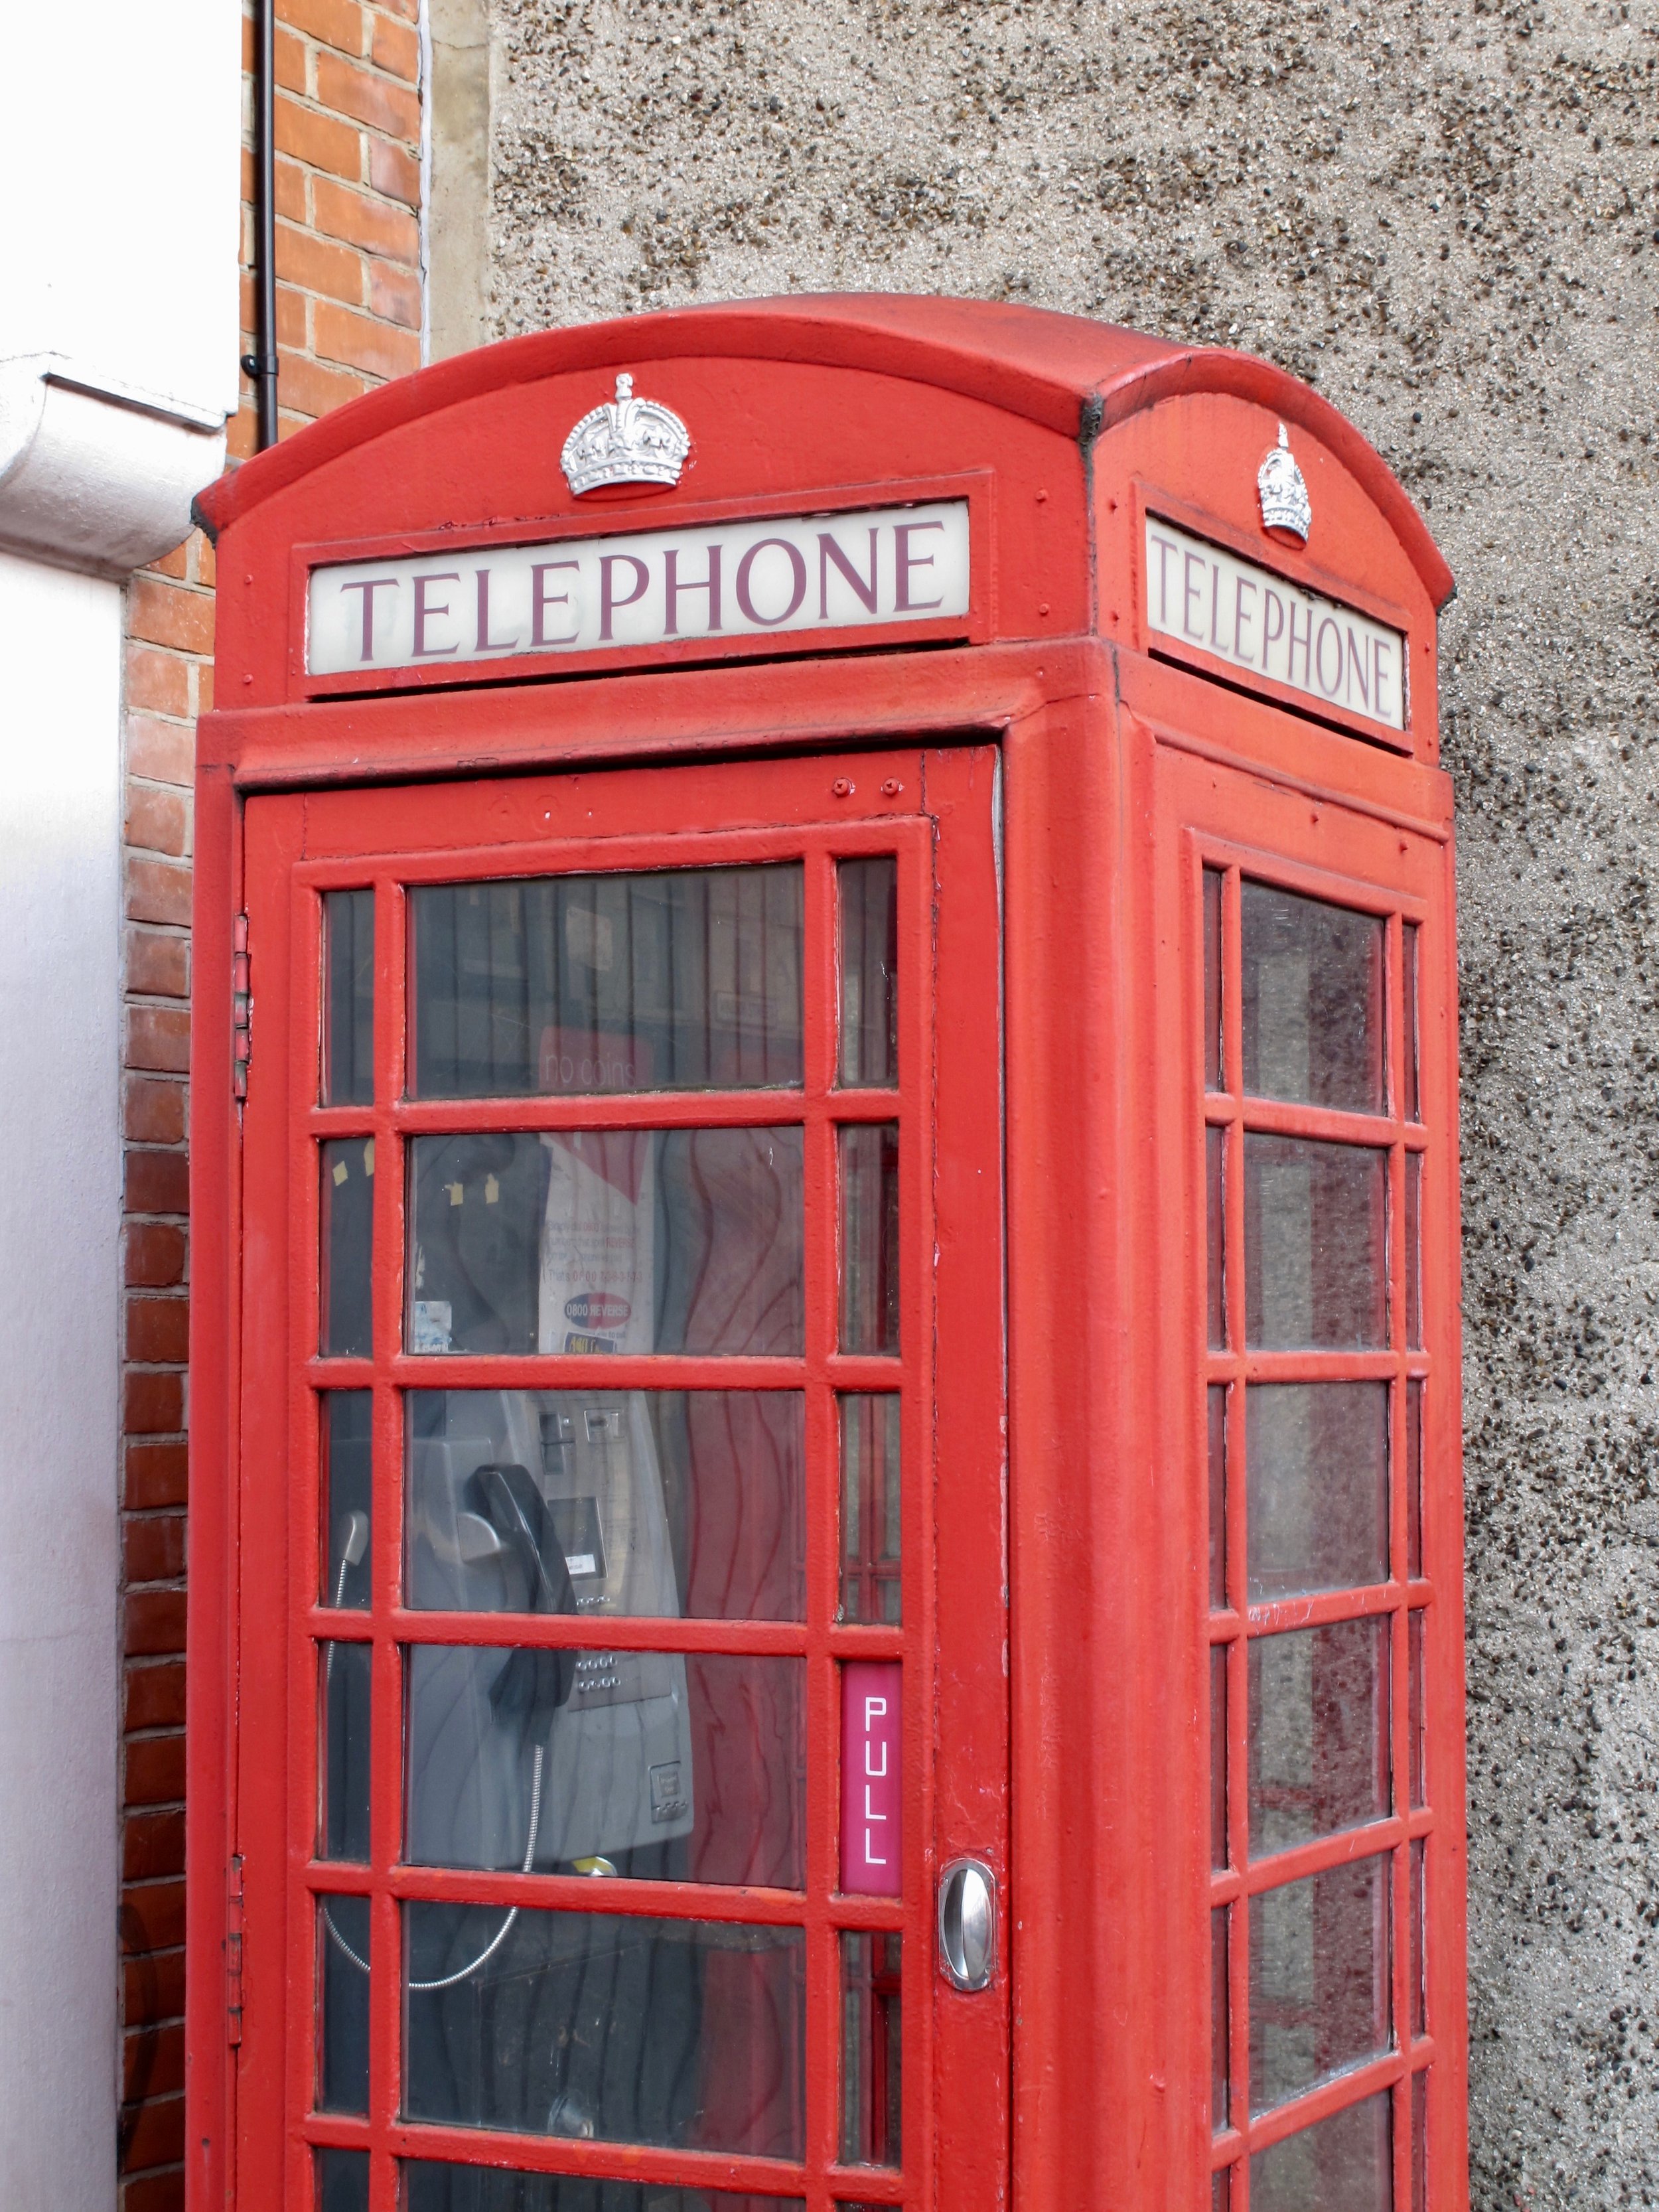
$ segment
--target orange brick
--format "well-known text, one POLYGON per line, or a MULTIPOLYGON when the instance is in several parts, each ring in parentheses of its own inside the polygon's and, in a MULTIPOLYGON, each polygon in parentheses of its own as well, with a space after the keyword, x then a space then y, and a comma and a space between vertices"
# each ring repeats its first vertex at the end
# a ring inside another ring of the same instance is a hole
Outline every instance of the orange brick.
POLYGON ((181 1589, 129 1592, 124 1601, 124 1650, 137 1656, 180 1654, 185 1649, 185 1592, 181 1589))
POLYGON ((202 532, 198 531, 192 537, 194 581, 211 590, 215 586, 216 578, 216 562, 213 545, 202 532))
MULTIPOLYGON (((128 1884, 124 1887, 118 1924, 121 1952, 127 1957, 140 1956, 173 1948, 184 1942, 185 1894, 183 1882, 162 1881, 128 1884)), ((170 1673, 175 1662, 167 1662, 142 1669, 129 1665, 128 1672, 170 1673)))
POLYGON ((316 228, 327 236, 344 240, 368 251, 413 266, 419 258, 419 228, 416 217, 400 210, 320 176, 314 180, 313 198, 316 228))
POLYGON ((368 141, 369 181, 376 191, 402 202, 411 209, 419 208, 421 184, 418 160, 405 149, 384 138, 371 137, 368 141))
POLYGON ((316 97, 321 105, 335 113, 350 116, 372 128, 410 144, 418 143, 420 134, 420 107, 418 97, 405 86, 355 66, 331 52, 319 52, 316 59, 316 97))
POLYGON ((276 290, 276 331, 279 353, 285 347, 304 351, 309 346, 308 304, 306 295, 285 284, 279 284, 276 290))
POLYGON ((280 355, 279 388, 283 405, 313 418, 328 413, 368 388, 363 379, 320 364, 298 354, 286 353, 280 355))
POLYGON ((252 457, 257 447, 257 420, 252 406, 246 398, 227 426, 227 458, 240 461, 252 457))
MULTIPOLYGON (((176 1580, 184 1574, 185 1558, 185 1521, 179 1513, 126 1517, 124 1523, 124 1572, 128 1585, 176 1580)), ((136 1723, 128 1718, 126 1727, 161 1724, 142 1720, 136 1723)), ((129 1802, 136 1802, 136 1794, 129 1791, 129 1802)))
POLYGON ((276 102, 276 143, 279 150, 291 155, 307 165, 356 182, 362 179, 363 137, 356 127, 278 94, 276 102))
POLYGON ((185 1795, 185 1746, 182 1734, 141 1739, 126 1745, 125 1802, 131 1806, 152 1805, 179 1802, 185 1795))
POLYGON ((146 714, 128 713, 125 728, 128 771, 152 781, 187 786, 193 777, 195 753, 194 731, 187 721, 163 721, 146 714))
MULTIPOLYGON (((185 1716, 185 1674, 183 1663, 174 1658, 156 1662, 129 1662, 125 1666, 123 1726, 127 1730, 148 1728, 183 1726, 185 1716)), ((173 1513, 131 1518, 126 1522, 129 1538, 142 1530, 164 1531, 167 1543, 176 1547, 179 1565, 174 1573, 183 1572, 185 1517, 182 1514, 173 1513)))
POLYGON ((183 1082, 143 1076, 127 1076, 124 1083, 124 1134, 131 1141, 165 1144, 184 1141, 186 1126, 186 1087, 183 1082))
POLYGON ((129 992, 146 996, 185 999, 189 996, 189 941, 187 938, 165 935, 145 930, 129 928, 126 933, 126 988, 129 992))
MULTIPOLYGON (((178 1432, 184 1427, 184 1377, 177 1372, 129 1370, 124 1376, 123 1403, 123 1431, 128 1436, 178 1432)), ((182 1649, 182 1644, 130 1644, 129 1650, 182 1649)), ((129 1608, 139 1601, 129 1597, 129 1608)))
POLYGON ((188 1356, 189 1306, 185 1297, 131 1296, 126 1301, 126 1358, 143 1363, 185 1362, 188 1356))
POLYGON ((279 26, 276 27, 273 42, 276 66, 275 82, 278 87, 304 96, 309 94, 307 46, 303 40, 279 26))
POLYGON ((189 1165, 184 1149, 129 1148, 125 1156, 125 1210, 130 1214, 184 1214, 189 1209, 189 1165))
POLYGON ((188 1492, 188 1453, 185 1443, 134 1441, 126 1445, 123 1505, 130 1510, 142 1510, 185 1504, 188 1492))
POLYGON ((121 2184, 118 2212, 185 2212, 184 2168, 180 2166, 126 2179, 121 2184))
POLYGON ((161 1223, 134 1223, 126 1229, 125 1242, 125 1281, 131 1287, 171 1288, 183 1281, 186 1252, 186 1234, 181 1226, 161 1223))
POLYGON ((186 716, 190 711, 190 691, 187 665, 173 653, 131 644, 125 653, 125 695, 127 706, 177 716, 186 716))
POLYGON ((121 2169, 135 2174, 182 2160, 185 2143, 185 2105, 182 2094, 167 2098, 153 2097, 123 2114, 124 2126, 119 2137, 121 2169))
POLYGON ((371 57, 377 66, 411 84, 418 81, 420 64, 419 33, 410 27, 377 12, 372 16, 371 57))
POLYGON ((187 1010, 164 1007, 131 1006, 127 1011, 126 1066, 150 1073, 186 1073, 189 1069, 190 1017, 187 1010))
POLYGON ((186 539, 179 546, 149 564, 147 572, 163 574, 181 580, 187 577, 190 540, 186 539))
POLYGON ((256 24, 252 16, 244 11, 242 19, 241 32, 242 68, 245 74, 252 75, 257 66, 256 24))
POLYGON ((354 58, 362 55, 365 46, 363 11, 355 0, 277 0, 277 19, 354 58))
MULTIPOLYGON (((276 210, 278 217, 302 223, 307 221, 307 172, 295 163, 284 160, 279 156, 276 162, 276 210)), ((244 190, 244 197, 251 210, 253 187, 251 182, 244 190)))
MULTIPOLYGON (((183 1951, 172 1950, 131 1958, 125 1963, 122 1977, 123 2016, 130 2021, 175 2018, 182 2010, 184 1990, 183 1951)), ((171 1854, 171 1825, 182 1820, 182 1814, 172 1810, 163 1813, 135 1812, 127 1819, 128 1844, 136 1847, 140 1840, 131 1832, 143 1828, 145 1861, 153 1861, 160 1872, 175 1871, 164 1862, 171 1854)), ((124 2198, 127 2207, 133 2203, 131 2187, 124 2198)), ((137 1856, 137 1847, 129 1855, 137 1856)))
POLYGON ((184 2073, 184 2031, 181 2022, 161 2027, 147 2025, 131 2029, 124 2039, 124 2096, 129 2097, 161 2094, 183 2087, 184 2073))
POLYGON ((415 22, 418 21, 420 0, 380 0, 380 3, 389 13, 407 21, 415 22))
POLYGON ((191 872, 189 867, 169 861, 129 858, 126 866, 126 915, 131 920, 167 924, 188 924, 191 919, 191 872))
POLYGON ((318 355, 326 361, 343 362, 382 379, 412 372, 421 365, 418 336, 345 310, 330 302, 318 301, 314 312, 315 340, 318 355))
POLYGON ((180 858, 188 851, 191 805, 185 793, 177 789, 129 782, 126 793, 125 841, 130 847, 180 858))
POLYGON ((214 602, 209 594, 139 573, 132 580, 128 594, 128 629, 132 637, 192 653, 210 653, 214 643, 214 602))
MULTIPOLYGON (((134 1814, 123 1821, 123 1879, 132 1881, 184 1873, 184 1817, 181 1811, 161 1814, 134 1814)), ((182 1951, 167 1955, 178 1960, 177 1984, 181 2008, 183 1986, 182 1951)), ((146 1966, 147 1960, 131 1963, 128 1969, 137 1984, 133 1966, 146 1966)), ((159 2011, 153 2016, 166 2016, 159 2011)), ((132 2016, 130 2005, 127 2016, 132 2016)))
POLYGON ((323 240, 310 231, 280 223, 276 231, 276 271, 283 282, 356 307, 364 303, 364 258, 355 248, 323 240))
POLYGON ((419 281, 412 272, 378 260, 370 264, 371 286, 369 304, 374 315, 418 331, 422 321, 422 296, 419 281))
POLYGON ((191 666, 192 714, 198 714, 210 712, 213 707, 214 669, 212 662, 191 662, 191 666))

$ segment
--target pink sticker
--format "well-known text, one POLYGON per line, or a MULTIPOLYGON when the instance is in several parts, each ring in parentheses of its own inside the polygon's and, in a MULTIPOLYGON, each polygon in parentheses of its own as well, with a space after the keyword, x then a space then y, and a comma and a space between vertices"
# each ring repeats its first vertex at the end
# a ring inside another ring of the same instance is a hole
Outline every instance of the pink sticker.
POLYGON ((848 1662, 842 1665, 842 1889, 851 1893, 896 1895, 901 1890, 901 1663, 897 1662, 848 1662))

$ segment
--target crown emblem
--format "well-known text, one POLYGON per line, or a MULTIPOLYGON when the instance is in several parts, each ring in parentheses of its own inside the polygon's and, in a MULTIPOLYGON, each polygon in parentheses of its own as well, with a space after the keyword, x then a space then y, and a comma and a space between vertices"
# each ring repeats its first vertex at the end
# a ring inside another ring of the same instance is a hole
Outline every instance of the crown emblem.
POLYGON ((690 435, 682 420, 662 403, 633 397, 633 376, 623 372, 617 376, 615 401, 595 407, 574 425, 565 441, 561 461, 573 495, 579 495, 608 484, 631 483, 676 485, 690 448, 690 435))
POLYGON ((1297 460, 1291 453, 1286 426, 1279 422, 1278 446, 1268 450, 1259 468, 1257 482, 1263 529, 1285 532, 1305 545, 1310 530, 1311 509, 1307 486, 1297 460))

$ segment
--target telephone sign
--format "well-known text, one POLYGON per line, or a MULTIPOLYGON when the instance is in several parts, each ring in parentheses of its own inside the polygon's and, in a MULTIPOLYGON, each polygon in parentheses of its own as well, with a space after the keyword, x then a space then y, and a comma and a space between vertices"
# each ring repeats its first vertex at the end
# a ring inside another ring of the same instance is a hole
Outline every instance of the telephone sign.
POLYGON ((1435 617, 1450 577, 1399 483, 1329 404, 1268 364, 1019 308, 861 297, 694 309, 510 341, 369 395, 245 465, 201 503, 220 547, 218 699, 200 726, 196 880, 186 2197, 194 2212, 980 2212, 1103 2202, 1212 2212, 1463 2212, 1464 1975, 1451 798, 1437 758, 1435 617))

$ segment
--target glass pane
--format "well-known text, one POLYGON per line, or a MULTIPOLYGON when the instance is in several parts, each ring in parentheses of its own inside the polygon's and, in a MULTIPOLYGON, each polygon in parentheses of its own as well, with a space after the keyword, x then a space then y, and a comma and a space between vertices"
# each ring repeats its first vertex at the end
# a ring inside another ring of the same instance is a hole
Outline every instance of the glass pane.
POLYGON ((331 1896, 317 1899, 318 1970, 321 1992, 318 2041, 317 2109, 322 2111, 366 2115, 368 2087, 369 1900, 364 1897, 331 1896))
POLYGON ((1373 1618, 1253 1639, 1249 1644, 1249 1850, 1253 1860, 1387 1815, 1389 1810, 1388 1621, 1373 1618))
POLYGON ((1250 2104, 1255 2112, 1270 2110, 1346 2069, 1382 2054, 1389 2046, 1389 1856, 1341 1866, 1250 1899, 1250 2104))
POLYGON ((842 1933, 840 1939, 842 1966, 842 2078, 841 2157, 843 2163, 898 2167, 902 2163, 902 2053, 901 1939, 896 1934, 842 1933))
POLYGON ((408 1601, 413 1607, 477 1612, 567 1611, 611 1617, 798 1620, 804 1617, 805 1401, 798 1392, 466 1391, 410 1393, 406 1522, 408 1601))
POLYGON ((1365 1112, 1383 1111, 1382 921, 1247 879, 1241 888, 1244 1091, 1255 1096, 1365 1112))
POLYGON ((1214 1611, 1226 1607, 1225 1426, 1226 1387, 1214 1384, 1206 1389, 1210 1606, 1214 1611))
POLYGON ((669 2186, 428 2161, 404 2163, 403 2212, 804 2212, 803 2201, 753 2194, 669 2186))
POLYGON ((1250 1602, 1260 1603, 1321 1590, 1380 1583, 1387 1579, 1389 1554, 1388 1385, 1381 1382, 1251 1385, 1246 1392, 1248 1586, 1250 1602))
POLYGON ((372 1647, 368 1643, 327 1643, 319 1646, 323 1680, 322 1773, 319 1856, 329 1860, 367 1864, 369 1859, 370 1735, 372 1647))
POLYGON ((1419 1378, 1407 1381, 1406 1407, 1407 1547, 1407 1575, 1413 1579, 1422 1578, 1424 1571, 1422 1475, 1423 1437, 1423 1382, 1419 1378))
POLYGON ((799 2159, 804 2146, 805 1942, 801 1929, 435 1904, 406 1905, 407 1976, 404 2111, 410 2118, 562 2136, 799 2159))
POLYGON ((1250 1348, 1373 1348, 1387 1343, 1386 1222, 1386 1155, 1385 1152, 1252 1133, 1244 1137, 1247 1262, 1247 1339, 1250 1348))
POLYGON ((372 1355, 371 1261, 374 1156, 374 1139, 353 1137, 321 1146, 322 1273, 319 1347, 325 1356, 368 1357, 372 1355))
POLYGON ((1252 2212, 1390 2212, 1392 2203, 1392 2135, 1389 2092, 1384 2092, 1354 2105, 1251 2157, 1249 2196, 1252 2212))
POLYGON ((1414 1123, 1421 1120, 1420 1101, 1419 996, 1419 925, 1407 921, 1402 927, 1402 973, 1404 1011, 1403 1060, 1404 1116, 1414 1123))
POLYGON ((1426 2033, 1425 1838, 1413 1840, 1409 1849, 1411 1963, 1408 1976, 1410 1992, 1410 2032, 1414 2038, 1426 2033))
POLYGON ((846 1621, 896 1623, 901 1620, 901 1400, 896 1395, 848 1395, 840 1400, 842 1474, 842 1558, 840 1617, 846 1621))
POLYGON ((1423 1341, 1421 1273, 1421 1200, 1423 1177, 1423 1154, 1409 1152, 1405 1158, 1405 1280, 1407 1343, 1408 1349, 1421 1349, 1423 1341))
POLYGON ((316 2212, 368 2212, 369 2158, 367 2151, 324 2148, 316 2152, 316 2212))
POLYGON ((1413 1810, 1427 1804, 1426 1778, 1425 1654, 1425 1613, 1419 1608, 1408 1614, 1408 1747, 1409 1804, 1413 1810))
POLYGON ((1226 1133, 1222 1127, 1211 1126, 1205 1129, 1205 1160, 1207 1268, 1206 1278, 1206 1343, 1210 1350, 1224 1350, 1227 1342, 1225 1303, 1224 1156, 1226 1133))
POLYGON ((1425 2068, 1412 2077, 1411 2101, 1412 2151, 1412 2212, 1425 2212, 1427 2192, 1426 2129, 1428 2071, 1425 2068))
POLYGON ((1211 2212, 1230 2212, 1231 2166, 1218 2168, 1212 2173, 1211 2188, 1212 2191, 1211 2212))
POLYGON ((1219 1644, 1210 1646, 1209 1674, 1211 1858, 1212 1869, 1224 1869, 1229 1863, 1226 1787, 1227 1756, 1227 1645, 1219 1644))
POLYGON ((898 1131, 896 1123, 844 1126, 838 1131, 842 1218, 840 1349, 852 1354, 896 1354, 899 1348, 898 1178, 898 1131))
POLYGON ((320 1428, 323 1458, 320 1484, 325 1528, 321 1602, 329 1607, 366 1609, 370 1602, 371 1566, 369 1550, 372 1520, 371 1442, 372 1393, 366 1390, 322 1393, 320 1428))
POLYGON ((428 1097, 794 1085, 802 1080, 802 867, 799 862, 769 866, 578 876, 424 887, 410 890, 413 996, 410 1060, 414 1095, 428 1097))
POLYGON ((408 1859, 417 1865, 584 1874, 799 1888, 804 1881, 804 1662, 787 1657, 417 1646, 409 1650, 408 1859))
POLYGON ((842 862, 837 870, 840 905, 841 983, 841 1083, 846 1086, 891 1087, 897 1083, 897 940, 896 860, 891 854, 842 862))
POLYGON ((328 1105, 368 1103, 374 1099, 374 896, 372 890, 325 893, 324 900, 325 977, 323 1102, 328 1105))
POLYGON ((803 1343, 801 1129, 785 1127, 436 1136, 415 1139, 411 1151, 408 1346, 415 1353, 660 1353, 799 1355, 803 1343))
POLYGON ((1202 876, 1204 965, 1204 1062, 1206 1091, 1214 1092, 1224 1090, 1223 1041, 1222 942, 1222 911, 1223 875, 1218 870, 1205 869, 1202 876))
POLYGON ((1220 1908, 1211 1911, 1211 1958, 1212 2049, 1211 2115, 1212 2133, 1220 2133, 1230 2121, 1230 2076, 1228 1948, 1229 1908, 1220 1908))

